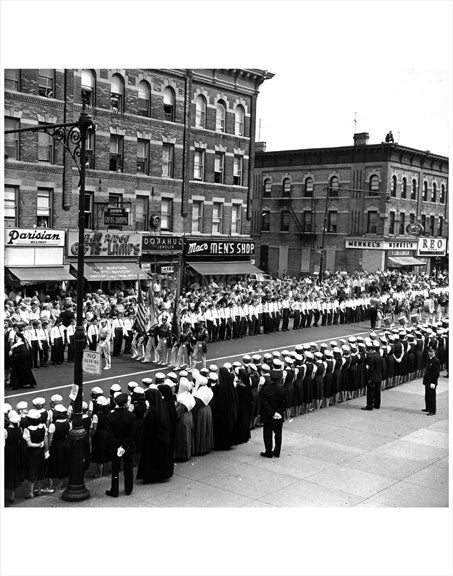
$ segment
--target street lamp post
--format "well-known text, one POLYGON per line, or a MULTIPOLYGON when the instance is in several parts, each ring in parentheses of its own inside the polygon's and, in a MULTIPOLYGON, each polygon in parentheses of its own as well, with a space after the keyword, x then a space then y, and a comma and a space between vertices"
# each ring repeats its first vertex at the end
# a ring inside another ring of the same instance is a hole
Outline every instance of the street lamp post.
POLYGON ((319 276, 319 281, 322 282, 324 277, 325 255, 325 237, 327 229, 328 212, 329 200, 330 200, 329 195, 330 188, 325 188, 326 192, 326 198, 324 214, 323 220, 322 235, 321 250, 320 257, 319 276))

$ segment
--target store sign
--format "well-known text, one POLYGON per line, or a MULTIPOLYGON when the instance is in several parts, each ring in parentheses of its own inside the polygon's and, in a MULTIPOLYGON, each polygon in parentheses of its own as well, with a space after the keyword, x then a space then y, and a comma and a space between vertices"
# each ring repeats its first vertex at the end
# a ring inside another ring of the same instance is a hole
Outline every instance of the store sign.
POLYGON ((119 226, 128 225, 128 212, 126 208, 118 207, 110 207, 105 210, 104 215, 104 225, 109 226, 119 226))
POLYGON ((356 240, 348 239, 344 242, 346 242, 345 247, 348 249, 354 248, 355 249, 383 249, 383 241, 379 240, 356 240))
MULTIPOLYGON (((84 238, 85 256, 106 257, 116 257, 121 256, 128 257, 141 255, 141 235, 136 233, 122 232, 97 231, 85 233, 84 238)), ((68 256, 78 256, 78 232, 74 231, 68 232, 68 256)))
POLYGON ((170 266, 169 265, 165 266, 161 266, 160 271, 161 274, 174 274, 175 270, 174 266, 170 266))
POLYGON ((185 256, 203 256, 207 255, 212 256, 245 256, 254 254, 255 250, 255 242, 233 241, 212 241, 208 240, 204 241, 193 241, 187 240, 185 246, 185 256))
POLYGON ((181 237, 168 236, 154 235, 143 235, 142 238, 142 253, 149 253, 173 250, 182 251, 183 247, 183 238, 181 237))
POLYGON ((65 243, 65 232, 60 230, 44 229, 19 229, 14 228, 10 229, 5 229, 5 246, 42 246, 63 247, 65 243))
POLYGON ((378 239, 373 240, 353 239, 347 239, 345 248, 366 249, 393 250, 416 250, 418 245, 416 241, 386 241, 378 239))
POLYGON ((444 238, 419 238, 418 243, 418 249, 417 256, 444 256, 446 253, 446 246, 447 240, 444 238))
POLYGON ((410 256, 411 254, 412 253, 408 250, 390 250, 388 253, 389 256, 410 256))

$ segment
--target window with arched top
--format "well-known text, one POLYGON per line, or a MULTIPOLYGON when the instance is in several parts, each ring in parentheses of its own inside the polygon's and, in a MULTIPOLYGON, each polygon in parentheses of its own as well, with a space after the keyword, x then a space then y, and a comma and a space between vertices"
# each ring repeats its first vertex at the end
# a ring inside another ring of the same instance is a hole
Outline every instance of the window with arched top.
POLYGON ((433 183, 432 185, 431 202, 436 202, 437 198, 437 187, 436 183, 433 183))
POLYGON ((411 200, 416 200, 417 198, 417 181, 416 179, 412 179, 411 194, 411 200))
POLYGON ((444 184, 441 185, 441 190, 440 197, 439 199, 440 203, 444 204, 445 202, 445 191, 446 189, 444 184))
POLYGON ((270 197, 271 195, 272 187, 271 180, 269 179, 265 179, 263 183, 263 197, 270 197))
POLYGON ((313 196, 314 184, 313 178, 309 177, 305 179, 304 194, 306 197, 310 197, 313 196))
POLYGON ((396 197, 397 187, 397 179, 396 175, 394 175, 392 176, 391 187, 391 195, 392 197, 396 197))
POLYGON ((125 85, 123 77, 119 74, 114 74, 111 79, 111 107, 113 111, 120 113, 124 112, 124 95, 125 85))
POLYGON ((370 195, 376 195, 379 191, 379 179, 377 175, 372 175, 369 180, 369 189, 370 195))
POLYGON ((81 102, 85 101, 88 106, 95 106, 96 79, 95 74, 93 70, 82 70, 81 77, 81 102))
POLYGON ((226 107, 225 103, 221 100, 219 100, 216 105, 216 131, 221 132, 225 132, 226 130, 226 107))
POLYGON ((422 199, 423 201, 427 201, 428 195, 428 185, 427 181, 424 181, 423 184, 423 192, 422 199))
POLYGON ((195 123, 196 127, 205 128, 206 126, 206 115, 207 105, 206 98, 202 95, 198 95, 195 102, 196 113, 195 116, 195 123))
POLYGON ((339 178, 336 176, 332 176, 329 183, 329 196, 334 197, 338 197, 339 185, 339 178))
POLYGON ((406 198, 407 196, 407 178, 405 177, 403 177, 402 181, 401 194, 401 198, 406 198))
POLYGON ((166 121, 175 122, 175 91, 170 87, 168 86, 164 89, 163 94, 164 117, 166 121))
POLYGON ((150 86, 148 82, 143 79, 138 85, 138 111, 139 115, 147 117, 151 116, 150 115, 150 109, 151 91, 150 86))
POLYGON ((282 196, 286 197, 289 196, 290 196, 291 190, 291 183, 289 178, 285 178, 283 181, 282 186, 282 196))
POLYGON ((245 116, 245 111, 242 105, 238 105, 235 110, 235 135, 240 136, 244 136, 245 116))

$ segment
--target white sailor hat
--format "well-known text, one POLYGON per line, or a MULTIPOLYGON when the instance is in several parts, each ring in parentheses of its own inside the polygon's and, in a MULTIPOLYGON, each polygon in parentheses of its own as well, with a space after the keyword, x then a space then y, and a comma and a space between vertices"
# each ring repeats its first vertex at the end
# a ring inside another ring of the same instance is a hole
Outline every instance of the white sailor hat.
POLYGON ((347 345, 342 345, 342 348, 343 352, 348 353, 350 352, 350 347, 347 345))
POLYGON ((223 365, 223 367, 229 369, 227 370, 231 370, 233 366, 230 362, 225 362, 223 365))
POLYGON ((294 359, 293 358, 289 356, 285 356, 284 358, 284 362, 288 364, 290 364, 294 363, 294 359))
POLYGON ((4 414, 6 414, 10 411, 12 410, 12 406, 8 403, 4 403, 4 409, 3 407, 4 414))
POLYGON ((174 387, 176 386, 176 382, 169 378, 165 378, 165 379, 163 383, 164 385, 168 385, 170 387, 174 387))
POLYGON ((91 393, 91 395, 101 395, 103 394, 103 390, 99 387, 95 386, 97 387, 92 388, 91 393))
POLYGON ((263 359, 266 360, 272 360, 272 356, 273 357, 271 353, 267 352, 263 355, 263 359))
POLYGON ((333 350, 334 353, 337 354, 342 354, 342 350, 339 347, 335 347, 333 350))
POLYGON ((276 350, 277 351, 273 351, 272 354, 272 355, 274 358, 278 358, 282 355, 281 354, 280 352, 276 350))
POLYGON ((310 349, 310 344, 308 343, 304 343, 303 346, 303 350, 305 351, 309 351, 310 349))
POLYGON ((310 360, 314 360, 314 354, 311 352, 306 352, 305 354, 306 358, 310 360))
POLYGON ((359 348, 362 349, 366 348, 366 346, 364 342, 359 342, 358 345, 359 348))
POLYGON ((297 354, 295 357, 295 360, 298 362, 302 362, 303 360, 303 356, 301 354, 297 354))
POLYGON ((273 362, 272 363, 274 368, 281 369, 282 367, 282 361, 278 358, 274 358, 273 362))
POLYGON ((248 354, 247 354, 243 356, 242 361, 245 364, 250 364, 252 360, 252 357, 248 354))
POLYGON ((171 372, 167 374, 167 378, 172 380, 176 382, 178 378, 177 374, 175 372, 171 372))
POLYGON ((309 343, 310 347, 311 348, 317 348, 317 344, 315 342, 311 342, 309 343))
POLYGON ((210 372, 208 376, 209 380, 214 382, 218 381, 218 374, 215 372, 210 372))
POLYGON ((57 404, 59 405, 55 406, 54 410, 59 413, 62 414, 67 412, 67 409, 61 404, 57 404))
POLYGON ((121 392, 121 387, 118 383, 114 383, 110 388, 110 391, 113 392, 121 392))
POLYGON ((109 400, 104 396, 100 395, 96 400, 96 404, 100 406, 106 406, 109 404, 109 400))
POLYGON ((372 342, 371 338, 367 338, 366 337, 365 342, 366 347, 371 348, 373 346, 373 342, 372 342))
POLYGON ((237 361, 234 361, 232 364, 232 365, 234 368, 238 368, 242 367, 242 366, 241 362, 237 361))
POLYGON ((298 353, 295 349, 289 352, 289 356, 295 358, 295 357, 298 353))
POLYGON ((61 403, 63 400, 62 396, 58 394, 55 394, 51 396, 50 400, 54 403, 61 403))
POLYGON ((381 344, 379 341, 380 340, 375 339, 372 343, 374 348, 380 348, 381 344))
POLYGON ((28 408, 28 402, 26 401, 21 401, 17 403, 16 408, 18 410, 23 410, 28 408))
POLYGON ((130 381, 129 383, 128 381, 127 387, 130 391, 134 390, 138 385, 138 383, 134 381, 130 381))
POLYGON ((86 410, 84 411, 88 410, 88 403, 86 401, 82 401, 82 410, 86 410))
POLYGON ((320 349, 325 349, 329 346, 325 343, 321 343, 320 345, 320 349))
POLYGON ((262 367, 263 372, 270 372, 271 368, 270 367, 267 363, 263 363, 261 367, 262 367))
POLYGON ((20 422, 21 418, 19 414, 14 410, 10 409, 8 413, 8 420, 13 424, 17 424, 20 422))
POLYGON ((217 372, 218 370, 218 366, 216 364, 213 364, 209 365, 209 371, 212 372, 217 372))
POLYGON ((299 353, 303 351, 303 345, 301 344, 297 345, 296 345, 294 350, 295 350, 296 353, 299 353))
POLYGON ((28 413, 28 418, 31 420, 38 420, 41 418, 41 414, 38 410, 34 409, 31 409, 28 413))
POLYGON ((207 368, 201 368, 199 371, 201 375, 205 376, 209 373, 209 369, 207 368))
POLYGON ((113 395, 113 398, 115 398, 121 394, 123 393, 120 391, 115 391, 113 395))
POLYGON ((327 350, 324 352, 324 356, 327 358, 332 358, 333 356, 333 352, 331 350, 327 350))
POLYGON ((38 398, 34 398, 32 401, 33 406, 43 406, 45 403, 45 399, 41 397, 36 397, 38 398))
POLYGON ((332 341, 331 340, 330 345, 332 348, 338 347, 338 345, 337 341, 332 341))
POLYGON ((162 381, 165 379, 165 374, 161 372, 157 372, 155 376, 155 381, 157 384, 157 380, 162 381))
POLYGON ((151 384, 152 384, 152 378, 148 377, 142 379, 142 384, 145 384, 147 386, 151 384))
POLYGON ((320 352, 316 352, 315 354, 314 352, 314 357, 319 360, 322 360, 323 358, 323 354, 320 352))
POLYGON ((134 394, 137 395, 143 395, 145 391, 142 387, 138 386, 136 386, 133 391, 134 394))
POLYGON ((352 336, 348 338, 348 342, 352 344, 355 343, 356 343, 357 339, 354 337, 352 336))
POLYGON ((253 363, 254 362, 256 364, 261 362, 262 356, 260 354, 256 354, 252 356, 253 363))
POLYGON ((257 371, 257 367, 254 363, 250 363, 249 366, 250 369, 254 371, 257 371))
POLYGON ((284 349, 281 353, 281 355, 284 357, 289 355, 289 351, 285 349, 285 351, 284 349))
POLYGON ((185 370, 183 370, 179 372, 179 378, 186 377, 186 379, 189 375, 189 373, 185 370))

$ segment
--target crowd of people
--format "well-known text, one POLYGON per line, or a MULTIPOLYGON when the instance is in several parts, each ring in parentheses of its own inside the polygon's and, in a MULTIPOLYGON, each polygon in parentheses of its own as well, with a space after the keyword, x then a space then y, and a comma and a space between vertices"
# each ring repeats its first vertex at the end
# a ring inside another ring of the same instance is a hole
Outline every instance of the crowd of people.
MULTIPOLYGON (((177 303, 175 291, 164 290, 157 281, 141 297, 151 304, 153 312, 147 315, 145 325, 138 322, 137 314, 139 303, 137 288, 118 289, 107 295, 100 288, 85 295, 83 306, 85 347, 102 354, 104 370, 111 369, 112 356, 130 355, 137 361, 176 368, 196 366, 199 361, 206 367, 207 344, 214 342, 312 327, 369 321, 372 329, 425 320, 432 322, 448 315, 448 292, 447 277, 441 274, 420 275, 409 272, 385 272, 371 274, 339 272, 320 281, 314 278, 287 278, 265 282, 237 281, 229 284, 219 283, 212 279, 203 286, 194 283, 181 292, 177 303), (175 323, 175 307, 178 313, 175 323)), ((75 294, 68 289, 52 296, 37 292, 27 297, 20 291, 12 290, 5 298, 5 384, 13 389, 37 384, 32 370, 73 362, 76 325, 75 294)))
MULTIPOLYGON (((427 389, 425 410, 430 415, 435 414, 435 390, 439 369, 448 367, 448 319, 412 324, 391 329, 371 330, 368 338, 351 337, 318 344, 313 342, 297 345, 294 349, 242 356, 242 361, 200 368, 190 368, 157 373, 154 378, 145 378, 139 383, 131 380, 123 390, 119 384, 113 384, 108 392, 98 387, 92 389, 89 403, 83 402, 82 425, 86 432, 84 466, 98 477, 112 470, 112 483, 107 496, 119 497, 119 467, 124 469, 126 494, 132 494, 134 463, 136 467, 136 479, 145 483, 166 481, 174 474, 174 462, 184 462, 195 456, 202 456, 213 450, 226 450, 249 441, 252 428, 262 425, 265 448, 261 455, 268 458, 280 456, 283 421, 364 395, 368 389, 366 409, 379 408, 381 391, 421 377, 427 389)), ((27 498, 62 489, 69 474, 69 436, 72 424, 72 406, 64 403, 61 395, 54 394, 48 407, 43 397, 34 398, 30 405, 22 400, 14 406, 5 403, 5 487, 8 501, 13 503, 16 489, 25 481, 27 498)))

